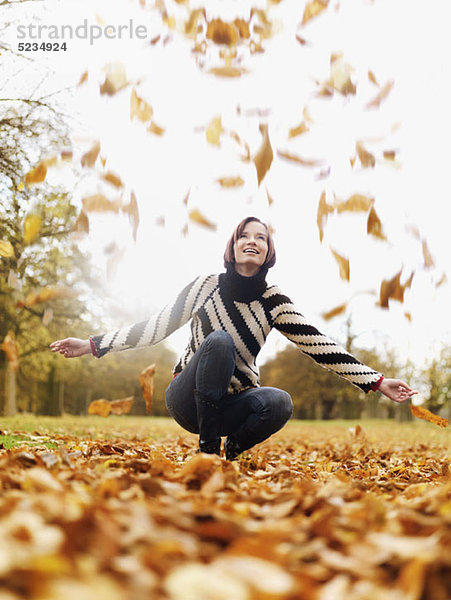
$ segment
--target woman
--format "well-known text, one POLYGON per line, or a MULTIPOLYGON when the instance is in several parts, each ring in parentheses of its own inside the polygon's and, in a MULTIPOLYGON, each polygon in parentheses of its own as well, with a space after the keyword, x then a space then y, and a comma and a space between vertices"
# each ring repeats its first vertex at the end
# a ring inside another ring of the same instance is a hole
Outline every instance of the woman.
POLYGON ((174 302, 146 321, 85 340, 70 338, 53 342, 50 348, 68 358, 90 353, 99 358, 108 352, 156 344, 191 319, 191 338, 174 371, 174 377, 166 392, 167 410, 183 428, 199 435, 199 451, 220 455, 221 436, 226 436, 225 457, 232 461, 242 452, 261 442, 283 427, 292 415, 293 405, 289 394, 279 389, 259 386, 259 375, 255 360, 271 329, 276 328, 319 364, 343 377, 366 393, 378 390, 395 402, 403 402, 416 393, 405 383, 397 379, 387 379, 358 360, 310 324, 278 287, 266 283, 266 275, 276 259, 272 237, 266 225, 255 217, 248 217, 239 223, 227 244, 224 256, 225 274, 198 277, 181 291, 174 302))

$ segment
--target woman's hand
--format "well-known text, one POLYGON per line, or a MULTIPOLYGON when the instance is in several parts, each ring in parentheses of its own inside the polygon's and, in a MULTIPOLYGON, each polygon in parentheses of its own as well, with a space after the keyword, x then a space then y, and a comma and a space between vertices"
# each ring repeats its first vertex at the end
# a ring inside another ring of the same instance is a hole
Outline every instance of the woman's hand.
POLYGON ((402 403, 415 394, 419 393, 413 390, 404 382, 398 379, 386 379, 384 378, 379 387, 378 390, 391 400, 398 403, 402 403))
POLYGON ((91 353, 91 347, 89 339, 83 340, 76 338, 69 337, 65 339, 56 341, 51 343, 50 346, 53 352, 58 352, 67 358, 79 357, 80 356, 91 353))

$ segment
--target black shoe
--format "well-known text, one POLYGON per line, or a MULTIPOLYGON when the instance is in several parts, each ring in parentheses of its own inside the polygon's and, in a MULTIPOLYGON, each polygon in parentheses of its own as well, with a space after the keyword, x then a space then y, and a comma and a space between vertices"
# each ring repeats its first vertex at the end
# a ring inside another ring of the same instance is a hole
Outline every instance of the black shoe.
POLYGON ((237 458, 237 457, 242 451, 238 443, 230 436, 226 438, 225 445, 225 456, 227 460, 231 461, 237 458))
POLYGON ((219 437, 219 439, 207 442, 199 441, 199 448, 197 451, 197 453, 215 454, 220 455, 221 444, 221 440, 219 437))

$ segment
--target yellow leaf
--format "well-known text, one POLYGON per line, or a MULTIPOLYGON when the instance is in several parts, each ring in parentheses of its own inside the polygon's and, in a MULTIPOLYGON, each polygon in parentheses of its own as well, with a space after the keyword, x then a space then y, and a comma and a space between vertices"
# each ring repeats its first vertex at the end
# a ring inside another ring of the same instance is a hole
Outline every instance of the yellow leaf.
POLYGON ((126 77, 125 69, 122 63, 113 63, 106 66, 106 75, 104 83, 100 86, 100 94, 114 95, 115 94, 122 89, 127 86, 128 83, 126 77))
POLYGON ((440 279, 436 284, 435 287, 437 288, 441 286, 442 285, 447 282, 447 278, 446 273, 443 273, 440 279))
POLYGON ((24 183, 21 180, 17 186, 17 190, 19 191, 23 191, 25 187, 24 183))
POLYGON ((40 216, 35 214, 30 214, 25 217, 23 228, 23 239, 25 244, 29 244, 33 242, 37 237, 41 227, 42 221, 40 216))
POLYGON ((111 211, 117 213, 119 210, 119 201, 111 201, 101 194, 96 194, 91 196, 83 198, 82 201, 83 209, 88 212, 100 212, 111 211))
POLYGON ((40 161, 37 166, 29 171, 25 176, 25 181, 26 185, 38 184, 43 182, 45 180, 47 172, 47 167, 44 161, 40 161))
POLYGON ((354 194, 345 201, 337 203, 335 207, 338 213, 341 213, 346 211, 357 212, 365 212, 370 209, 374 202, 374 198, 372 198, 359 194, 354 194))
POLYGON ((185 24, 185 34, 189 37, 195 38, 197 33, 201 31, 206 20, 206 13, 205 8, 199 8, 191 11, 188 19, 185 24))
POLYGON ((150 411, 154 390, 154 378, 156 367, 154 363, 142 371, 139 376, 139 381, 141 385, 146 406, 146 411, 147 415, 150 411))
POLYGON ((140 219, 139 216, 139 212, 137 200, 134 192, 131 192, 130 199, 130 203, 122 208, 122 212, 128 213, 129 217, 129 221, 132 227, 133 238, 135 242, 140 219))
POLYGON ((268 205, 271 206, 274 202, 273 198, 272 197, 269 193, 267 189, 266 188, 266 192, 268 201, 268 205))
POLYGON ((390 80, 370 102, 366 104, 366 109, 374 108, 378 108, 383 100, 387 97, 391 90, 394 84, 394 80, 390 80))
POLYGON ((301 135, 309 131, 309 129, 305 121, 302 121, 299 125, 289 130, 289 136, 287 137, 292 138, 301 135))
POLYGON ((231 46, 236 44, 239 38, 239 31, 233 24, 225 22, 218 18, 217 18, 210 21, 207 26, 206 35, 207 39, 211 39, 215 44, 231 46))
POLYGON ((370 69, 368 72, 368 77, 370 81, 378 87, 379 87, 379 85, 374 74, 370 69))
POLYGON ((418 418, 428 421, 437 425, 441 427, 447 427, 449 423, 448 419, 441 417, 432 413, 427 409, 420 406, 410 405, 410 409, 413 415, 418 418))
POLYGON ((100 142, 96 141, 90 150, 83 154, 81 159, 81 163, 82 167, 93 167, 96 161, 100 151, 100 142))
POLYGON ((367 233, 376 237, 383 240, 388 240, 383 232, 382 224, 373 206, 372 206, 368 216, 367 225, 367 233))
POLYGON ((151 121, 150 124, 147 129, 148 132, 153 133, 160 136, 164 134, 165 129, 159 126, 153 121, 151 121))
POLYGON ((129 414, 132 407, 135 396, 133 396, 122 399, 114 400, 110 402, 111 413, 116 415, 129 414))
POLYGON ((358 155, 359 159, 361 163, 363 168, 371 167, 375 167, 375 157, 369 152, 365 149, 362 143, 359 140, 356 144, 356 151, 358 155))
POLYGON ((142 122, 146 122, 150 120, 153 114, 153 110, 151 106, 137 94, 135 88, 133 88, 131 93, 130 108, 130 119, 132 120, 136 117, 142 122))
POLYGON ((320 14, 321 12, 327 8, 329 0, 312 0, 306 4, 304 11, 302 20, 301 25, 305 25, 308 21, 320 14))
POLYGON ((433 267, 435 263, 430 253, 426 240, 422 240, 422 246, 424 262, 425 269, 433 267))
POLYGON ((18 348, 17 343, 15 339, 15 335, 13 331, 9 330, 2 343, 0 349, 4 351, 6 355, 9 362, 10 367, 15 373, 18 369, 19 365, 18 352, 18 348))
POLYGON ((320 242, 322 242, 324 233, 324 228, 327 222, 328 218, 328 214, 334 211, 334 207, 328 204, 326 200, 326 194, 323 190, 320 199, 318 206, 317 215, 317 224, 319 231, 320 238, 320 242))
POLYGON ((0 256, 4 257, 5 258, 11 258, 15 256, 14 251, 14 249, 12 245, 9 241, 4 240, 0 240, 0 256))
POLYGON ((390 298, 403 302, 404 298, 404 287, 400 285, 400 280, 402 269, 390 280, 383 280, 380 287, 380 306, 384 308, 388 308, 389 304, 388 302, 390 298))
POLYGON ((243 185, 244 185, 244 180, 239 176, 235 177, 230 177, 218 178, 217 180, 223 188, 224 187, 239 187, 243 185))
POLYGON ((412 317, 411 313, 407 312, 405 312, 404 315, 409 322, 413 321, 412 320, 412 317))
POLYGON ((349 259, 342 256, 330 247, 332 253, 336 260, 339 266, 339 271, 341 279, 349 281, 350 277, 350 270, 349 259))
POLYGON ((84 84, 88 79, 88 70, 84 71, 79 80, 77 86, 80 86, 84 84))
POLYGON ((224 130, 222 126, 221 120, 221 116, 215 116, 210 122, 207 128, 206 133, 206 138, 209 143, 219 146, 220 144, 220 137, 224 130))
POLYGON ((75 232, 82 233, 89 233, 89 220, 87 214, 82 210, 79 215, 74 225, 73 231, 75 232))
POLYGON ((241 18, 235 18, 233 22, 234 26, 235 26, 239 33, 240 38, 245 39, 249 39, 250 37, 249 23, 243 19, 241 18))
POLYGON ((341 55, 331 55, 331 64, 329 84, 332 88, 344 95, 356 94, 356 87, 351 78, 352 67, 347 63, 346 63, 341 55))
POLYGON ((258 186, 260 184, 265 175, 269 169, 273 160, 273 151, 270 143, 267 124, 260 124, 259 128, 262 135, 262 143, 259 150, 254 157, 253 161, 256 167, 257 172, 258 186))
POLYGON ((107 400, 103 399, 99 399, 91 402, 88 408, 88 414, 92 415, 96 415, 106 417, 110 414, 111 410, 111 405, 107 400))
POLYGON ((188 205, 188 201, 190 193, 190 189, 189 189, 183 200, 183 204, 186 206, 188 205))
POLYGON ((345 311, 347 307, 347 303, 344 303, 334 308, 327 312, 323 313, 322 312, 322 316, 325 320, 329 320, 332 318, 341 314, 345 311))
POLYGON ((324 161, 319 159, 306 159, 285 151, 277 150, 278 156, 284 159, 295 162, 303 166, 308 167, 313 167, 318 166, 324 164, 324 161))
POLYGON ((216 230, 216 225, 210 221, 197 209, 194 209, 189 212, 189 219, 194 222, 200 225, 208 228, 214 230, 216 230))
POLYGON ((395 160, 396 155, 396 151, 392 150, 393 151, 385 151, 384 150, 383 155, 386 160, 395 160))
POLYGON ((243 73, 247 73, 245 69, 232 66, 229 66, 225 66, 215 67, 208 70, 208 72, 212 74, 221 77, 233 78, 240 77, 243 73))
POLYGON ((107 172, 106 174, 102 175, 102 179, 103 179, 115 187, 120 188, 124 187, 122 186, 124 185, 119 176, 111 172, 107 172))

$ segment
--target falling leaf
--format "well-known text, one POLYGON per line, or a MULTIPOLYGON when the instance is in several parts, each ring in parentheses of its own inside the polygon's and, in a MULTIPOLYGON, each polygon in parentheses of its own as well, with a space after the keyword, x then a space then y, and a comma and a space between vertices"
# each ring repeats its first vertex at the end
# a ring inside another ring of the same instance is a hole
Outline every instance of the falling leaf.
POLYGON ((215 230, 217 228, 215 224, 209 220, 197 209, 194 209, 189 212, 189 219, 197 224, 210 229, 215 230))
POLYGON ((424 266, 426 269, 431 268, 435 265, 434 261, 430 253, 427 243, 425 239, 423 239, 422 242, 422 247, 424 262, 424 266))
POLYGON ((325 320, 329 320, 334 317, 339 315, 346 311, 347 306, 347 302, 334 308, 327 312, 322 313, 321 315, 325 320))
POLYGON ((371 82, 378 87, 379 87, 379 85, 374 74, 370 69, 368 72, 368 77, 370 82, 371 82))
POLYGON ((5 258, 12 258, 15 256, 14 251, 14 249, 12 245, 9 241, 4 240, 0 240, 0 256, 4 257, 5 258))
POLYGON ((60 154, 62 162, 63 161, 71 161, 73 157, 73 153, 72 149, 63 149, 60 154))
POLYGON ((356 155, 352 157, 351 156, 350 161, 351 167, 354 167, 357 156, 356 155))
POLYGON ((138 205, 135 194, 132 190, 130 197, 130 203, 127 205, 122 207, 122 212, 129 214, 129 221, 132 227, 133 238, 136 243, 137 232, 140 220, 139 215, 138 205))
POLYGON ((352 68, 349 64, 345 62, 343 57, 340 53, 339 55, 332 55, 331 59, 330 78, 328 84, 333 88, 345 96, 351 94, 356 95, 356 87, 351 78, 352 68))
POLYGON ((306 46, 308 43, 306 39, 302 37, 298 34, 295 35, 296 39, 302 46, 306 46))
POLYGON ((328 7, 329 0, 312 0, 305 5, 302 21, 300 25, 305 25, 308 21, 315 17, 328 7))
POLYGON ((390 298, 403 302, 404 290, 400 283, 400 279, 402 271, 402 268, 392 279, 388 280, 383 280, 380 287, 380 306, 384 308, 390 307, 388 302, 390 298))
POLYGON ((235 18, 233 22, 234 26, 235 26, 239 33, 240 38, 245 39, 249 39, 251 35, 250 32, 249 28, 249 24, 248 22, 241 18, 235 18))
POLYGON ((79 215, 74 225, 73 231, 79 233, 84 233, 89 234, 89 219, 86 213, 82 210, 81 210, 79 215))
POLYGON ((125 69, 122 63, 115 63, 107 65, 106 70, 106 76, 104 82, 100 88, 100 94, 102 95, 106 94, 111 96, 115 94, 122 89, 127 86, 128 82, 127 81, 125 69))
POLYGON ((260 124, 259 128, 262 135, 262 142, 259 150, 254 157, 253 161, 256 167, 258 184, 259 185, 265 176, 270 167, 273 160, 273 151, 270 143, 267 124, 260 124))
POLYGON ((383 100, 387 97, 394 85, 394 81, 390 80, 380 91, 375 97, 375 98, 368 103, 365 108, 368 109, 374 108, 378 108, 383 100))
POLYGON ((350 277, 350 269, 349 260, 341 255, 331 248, 330 249, 337 262, 339 266, 339 271, 341 279, 349 281, 350 277))
POLYGON ((447 282, 447 278, 446 273, 443 273, 440 279, 436 284, 435 287, 437 288, 441 286, 442 285, 447 282))
POLYGON ((104 399, 93 400, 89 405, 88 410, 88 415, 95 415, 99 416, 106 417, 110 414, 111 410, 111 405, 109 401, 104 399))
POLYGON ((346 211, 355 212, 365 212, 371 208, 374 202, 374 198, 369 197, 359 194, 353 194, 345 201, 336 203, 336 207, 338 214, 346 211))
POLYGON ((410 409, 413 415, 418 418, 428 421, 441 427, 448 427, 449 421, 448 419, 439 416, 432 413, 427 409, 421 406, 416 406, 411 404, 410 409))
POLYGON ((195 38, 197 33, 202 29, 203 25, 206 21, 206 12, 204 7, 199 9, 191 10, 189 17, 185 24, 185 34, 189 37, 195 38))
POLYGON ((110 406, 111 414, 120 415, 125 414, 129 414, 132 407, 134 401, 134 397, 132 396, 122 399, 114 400, 110 402, 110 406))
POLYGON ((142 371, 139 376, 139 381, 141 385, 144 399, 146 406, 146 413, 149 414, 151 407, 152 400, 154 391, 154 378, 156 367, 154 363, 142 371))
POLYGON ((356 151, 363 168, 371 167, 375 167, 375 157, 369 152, 365 149, 362 143, 359 140, 356 144, 356 151))
POLYGON ((147 129, 147 131, 156 135, 158 135, 160 136, 164 134, 165 130, 163 127, 161 127, 158 125, 153 121, 151 121, 147 129))
POLYGON ((326 200, 326 194, 323 190, 320 199, 318 206, 317 215, 317 225, 319 230, 320 242, 322 242, 324 234, 324 228, 326 224, 328 219, 328 215, 334 211, 334 207, 328 204, 326 200))
POLYGON ((8 359, 10 368, 15 372, 18 370, 19 365, 18 352, 18 348, 17 343, 15 339, 15 335, 13 331, 9 330, 2 343, 0 349, 4 351, 8 359))
POLYGON ((383 232, 382 224, 373 206, 372 205, 368 216, 367 225, 367 233, 376 237, 383 240, 388 240, 383 232))
POLYGON ((412 317, 411 313, 407 312, 404 312, 404 315, 406 319, 410 322, 412 321, 412 317))
POLYGON ((84 71, 79 80, 77 86, 80 86, 84 84, 88 79, 88 70, 84 71))
POLYGON ((42 220, 40 216, 35 214, 30 214, 25 217, 23 228, 23 239, 25 244, 31 244, 35 240, 38 235, 41 228, 42 220))
POLYGON ((135 88, 132 88, 130 103, 130 118, 132 121, 135 117, 144 123, 150 120, 153 114, 153 110, 151 106, 143 99, 138 95, 135 88))
POLYGON ((215 181, 218 181, 222 187, 239 187, 243 185, 244 185, 244 180, 239 176, 235 177, 227 177, 219 178, 215 181))
POLYGON ((288 137, 291 138, 301 135, 304 133, 308 132, 309 130, 308 126, 305 121, 302 121, 299 125, 295 127, 290 129, 288 137))
POLYGON ((299 164, 306 167, 313 167, 318 166, 324 164, 324 161, 319 159, 306 159, 299 156, 293 154, 289 152, 278 150, 277 152, 278 156, 282 158, 299 164))
POLYGON ((215 116, 210 122, 207 128, 206 133, 206 138, 209 143, 220 147, 220 136, 224 131, 221 120, 221 116, 215 116))
POLYGON ((37 166, 29 171, 25 176, 25 184, 30 185, 42 183, 45 179, 47 174, 47 167, 45 161, 42 161, 37 164, 37 166))
POLYGON ((50 308, 46 308, 44 311, 43 317, 42 318, 42 322, 44 326, 48 326, 51 321, 52 321, 53 317, 53 310, 50 308))
POLYGON ((185 196, 183 200, 183 203, 186 207, 188 204, 188 202, 190 194, 191 188, 190 188, 185 196))
POLYGON ((124 185, 122 181, 119 176, 111 172, 107 172, 106 174, 102 175, 102 179, 106 181, 112 185, 117 188, 122 188, 124 185))
POLYGON ((83 209, 88 212, 102 212, 111 211, 116 213, 119 211, 120 203, 119 201, 112 201, 107 198, 102 194, 96 194, 91 196, 83 198, 82 201, 83 209))
POLYGON ((268 201, 268 205, 271 206, 274 202, 273 198, 272 197, 269 193, 266 187, 266 193, 268 201))
POLYGON ((82 167, 93 167, 96 161, 100 151, 100 142, 96 141, 90 150, 84 154, 81 159, 81 163, 82 167))
POLYGON ((384 151, 383 153, 384 159, 393 161, 396 157, 396 151, 392 150, 390 151, 384 151))
POLYGON ((243 68, 240 68, 232 66, 223 66, 219 67, 214 67, 208 70, 208 72, 214 75, 221 77, 232 78, 239 77, 247 71, 243 68))
POLYGON ((231 46, 237 43, 239 36, 238 30, 233 24, 225 22, 218 18, 217 18, 210 21, 207 26, 206 35, 207 39, 211 39, 215 44, 231 46))

